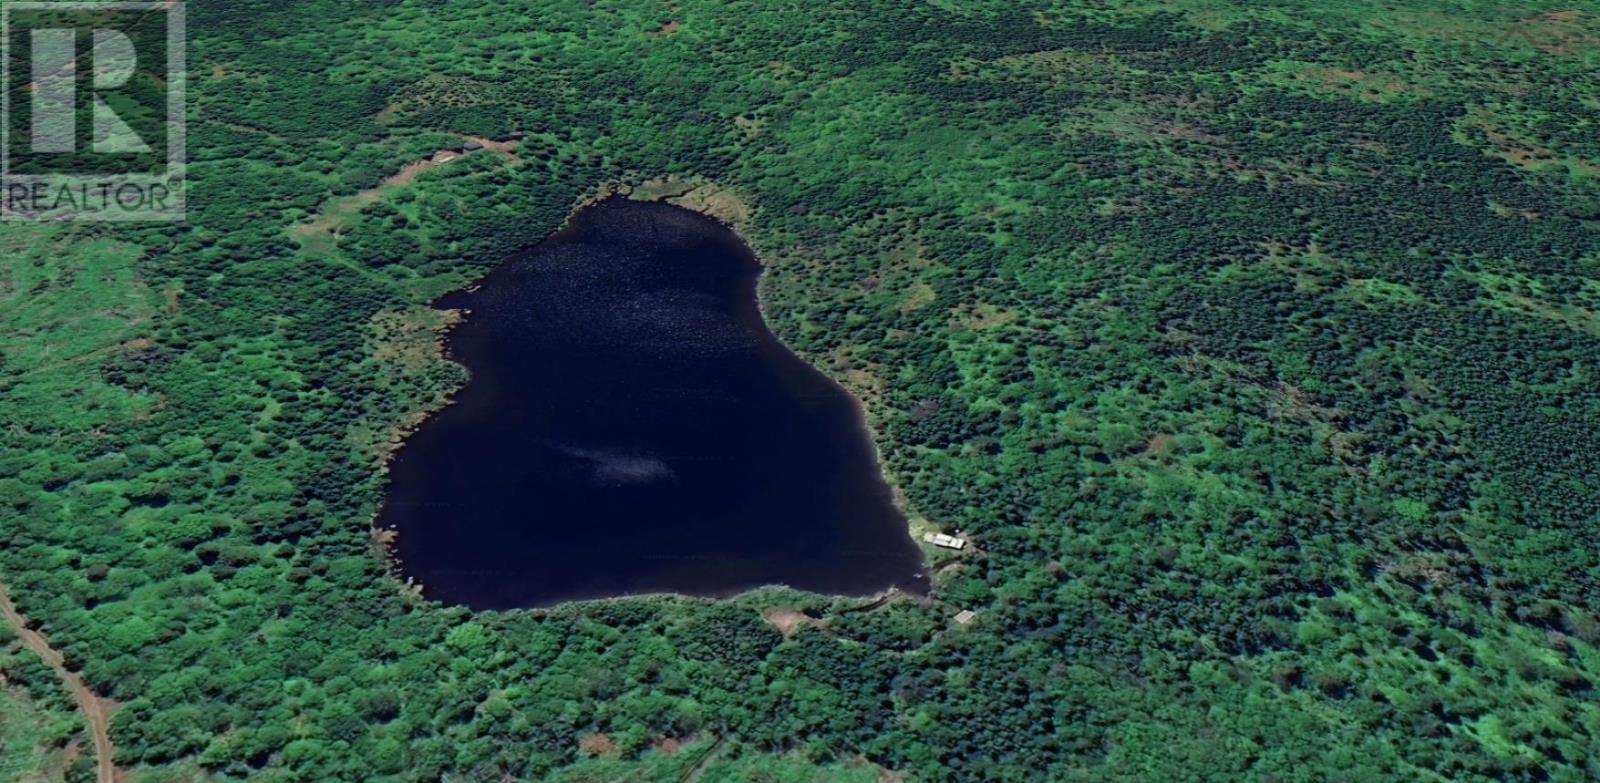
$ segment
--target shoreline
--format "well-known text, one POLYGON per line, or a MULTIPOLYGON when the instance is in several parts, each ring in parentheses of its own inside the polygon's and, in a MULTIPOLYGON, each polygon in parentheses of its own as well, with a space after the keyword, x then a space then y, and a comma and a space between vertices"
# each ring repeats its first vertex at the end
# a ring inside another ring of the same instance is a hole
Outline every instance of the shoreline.
POLYGON ((382 501, 369 522, 369 531, 386 569, 406 594, 443 606, 461 606, 475 612, 544 612, 574 604, 645 599, 724 601, 767 590, 786 590, 855 603, 850 612, 887 603, 897 592, 919 600, 929 600, 935 587, 933 564, 916 534, 932 526, 925 518, 911 513, 905 492, 887 471, 878 439, 881 435, 873 415, 855 389, 799 353, 781 339, 768 323, 762 283, 767 266, 744 230, 755 210, 734 195, 741 211, 731 217, 680 203, 689 194, 709 188, 712 196, 733 192, 729 188, 666 177, 633 184, 626 181, 608 181, 579 197, 560 225, 536 242, 514 249, 499 263, 461 287, 445 292, 422 306, 447 315, 442 323, 431 327, 434 360, 458 365, 466 379, 446 395, 440 404, 423 409, 383 444, 377 465, 377 475, 383 480, 382 501), (812 369, 850 401, 852 424, 864 440, 890 505, 904 521, 904 532, 917 556, 918 567, 910 579, 861 595, 815 592, 776 582, 721 592, 692 593, 669 590, 567 599, 544 605, 481 609, 465 604, 450 604, 427 597, 425 583, 407 574, 398 546, 402 532, 396 523, 380 524, 389 499, 388 478, 394 459, 418 430, 450 407, 473 380, 473 370, 456 356, 450 345, 451 334, 471 317, 471 307, 440 307, 446 299, 478 291, 489 276, 515 258, 530 251, 570 228, 578 213, 613 198, 668 204, 714 221, 730 232, 757 264, 757 278, 750 293, 761 332, 759 336, 794 360, 812 369))

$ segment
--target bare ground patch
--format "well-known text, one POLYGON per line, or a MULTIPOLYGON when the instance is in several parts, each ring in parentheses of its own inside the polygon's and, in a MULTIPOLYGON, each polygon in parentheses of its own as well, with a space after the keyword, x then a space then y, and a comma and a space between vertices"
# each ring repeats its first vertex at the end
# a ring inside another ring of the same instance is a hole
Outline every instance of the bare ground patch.
POLYGON ((614 757, 617 753, 617 743, 606 733, 597 733, 584 736, 579 739, 579 752, 592 757, 614 757))
POLYGON ((784 607, 770 607, 762 612, 763 619, 768 623, 776 628, 786 637, 791 636, 803 627, 822 627, 822 623, 817 619, 795 609, 784 607))

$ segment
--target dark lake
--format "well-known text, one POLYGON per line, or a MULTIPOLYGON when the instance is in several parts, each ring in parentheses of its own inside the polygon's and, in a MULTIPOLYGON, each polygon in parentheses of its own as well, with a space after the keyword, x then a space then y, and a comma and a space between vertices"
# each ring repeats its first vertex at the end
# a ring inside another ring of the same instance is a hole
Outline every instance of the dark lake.
POLYGON ((390 489, 379 524, 398 529, 397 553, 404 575, 416 578, 429 598, 479 608, 539 607, 567 600, 666 592, 718 597, 774 583, 834 595, 869 595, 891 587, 926 590, 922 559, 881 475, 859 405, 847 391, 793 354, 772 335, 760 316, 755 290, 761 267, 754 254, 730 229, 708 216, 670 205, 613 198, 577 212, 561 232, 496 268, 476 290, 448 295, 437 306, 471 310, 447 338, 450 356, 470 369, 471 379, 450 404, 413 433, 391 462, 390 489))

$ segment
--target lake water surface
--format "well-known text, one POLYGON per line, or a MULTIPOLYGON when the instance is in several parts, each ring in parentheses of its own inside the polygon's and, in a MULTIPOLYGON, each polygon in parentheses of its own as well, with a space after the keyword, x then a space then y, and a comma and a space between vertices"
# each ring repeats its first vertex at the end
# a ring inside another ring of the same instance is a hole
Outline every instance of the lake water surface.
POLYGON ((579 211, 562 231, 493 271, 476 290, 449 295, 438 304, 471 312, 448 336, 448 350, 473 376, 455 400, 412 434, 391 463, 391 489, 379 524, 398 529, 397 553, 404 575, 417 578, 429 598, 481 608, 536 607, 568 600, 663 592, 719 597, 771 583, 841 595, 868 595, 894 586, 925 590, 922 559, 881 475, 856 399, 783 346, 764 325, 756 302, 757 258, 730 229, 709 217, 675 206, 614 198, 579 211))

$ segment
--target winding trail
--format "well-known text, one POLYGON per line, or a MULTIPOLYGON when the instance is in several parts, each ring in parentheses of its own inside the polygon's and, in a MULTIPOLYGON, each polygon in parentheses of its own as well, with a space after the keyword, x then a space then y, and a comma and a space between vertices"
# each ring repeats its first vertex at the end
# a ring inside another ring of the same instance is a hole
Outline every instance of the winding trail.
POLYGON ((709 749, 686 771, 681 779, 681 783, 697 783, 726 741, 726 737, 718 737, 709 749))
POLYGON ((332 251, 351 217, 392 191, 410 184, 421 174, 472 154, 485 150, 498 154, 506 165, 517 165, 522 161, 516 154, 517 140, 500 141, 471 135, 456 135, 463 142, 463 146, 438 150, 432 156, 411 162, 373 187, 362 190, 354 194, 333 199, 324 205, 319 215, 308 222, 293 225, 287 229, 290 235, 303 249, 326 253, 332 251), (464 150, 466 143, 476 143, 482 150, 464 150))
POLYGON ((66 669, 63 653, 54 648, 42 634, 28 627, 27 620, 17 609, 6 588, 0 584, 0 616, 13 627, 23 646, 37 653, 54 672, 70 693, 86 719, 95 750, 97 766, 96 783, 116 783, 117 771, 114 765, 115 752, 110 737, 110 720, 114 706, 94 694, 79 675, 66 669))

